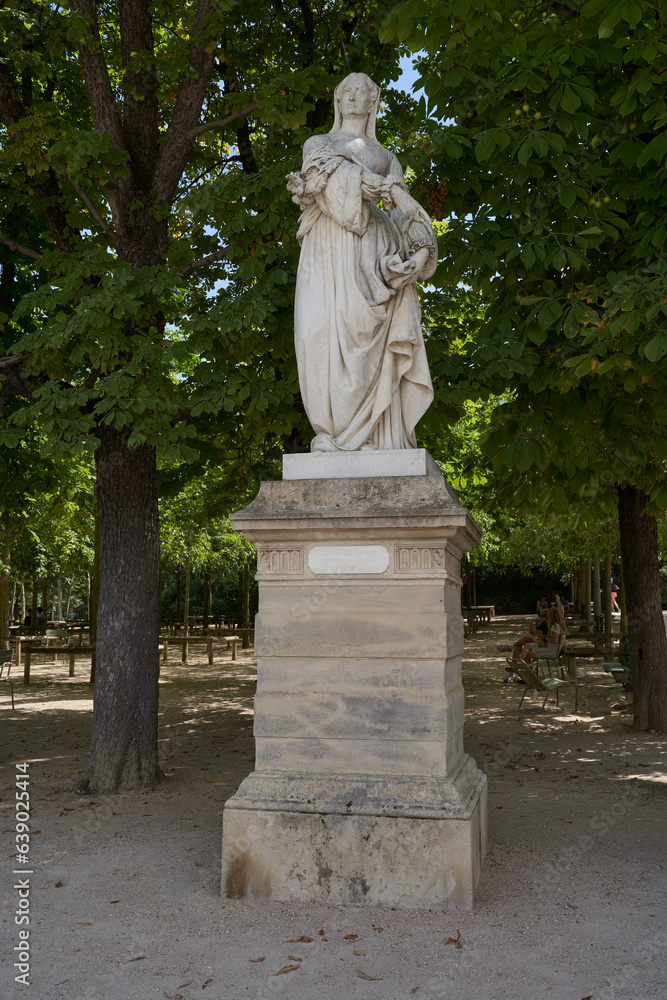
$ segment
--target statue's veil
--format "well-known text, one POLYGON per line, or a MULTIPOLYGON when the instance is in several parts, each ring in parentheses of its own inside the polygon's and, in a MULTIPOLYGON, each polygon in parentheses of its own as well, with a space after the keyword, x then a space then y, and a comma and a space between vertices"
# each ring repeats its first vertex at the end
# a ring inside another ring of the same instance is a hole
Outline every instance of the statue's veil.
POLYGON ((372 102, 365 128, 366 137, 377 143, 375 132, 376 122, 380 100, 380 89, 369 76, 363 73, 351 73, 336 86, 334 93, 334 106, 335 112, 332 132, 341 130, 342 124, 341 102, 343 89, 348 80, 363 77, 372 96, 372 102))

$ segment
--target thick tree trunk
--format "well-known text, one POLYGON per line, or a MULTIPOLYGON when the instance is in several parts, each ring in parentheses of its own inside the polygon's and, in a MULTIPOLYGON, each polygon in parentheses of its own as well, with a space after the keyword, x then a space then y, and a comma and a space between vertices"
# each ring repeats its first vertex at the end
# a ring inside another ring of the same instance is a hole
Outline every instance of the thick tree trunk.
MULTIPOLYGON (((91 646, 96 647, 97 636, 97 617, 99 604, 100 582, 100 560, 99 556, 100 548, 99 522, 95 513, 94 540, 94 556, 90 589, 89 620, 89 642, 91 646)), ((90 683, 94 685, 96 676, 97 654, 95 648, 91 654, 91 662, 90 683)))
POLYGON ((667 640, 662 612, 659 570, 659 551, 656 519, 651 515, 643 513, 649 499, 640 488, 629 486, 617 487, 621 546, 633 691, 634 729, 667 731, 667 640))
POLYGON ((177 569, 176 578, 176 619, 178 623, 180 623, 182 610, 181 589, 181 568, 179 564, 177 569))
POLYGON ((95 456, 97 473, 96 493, 100 541, 100 592, 97 617, 97 653, 91 762, 81 790, 108 794, 118 790, 153 786, 160 776, 157 754, 158 664, 158 630, 159 535, 155 453, 149 446, 127 448, 128 432, 103 427, 95 456))

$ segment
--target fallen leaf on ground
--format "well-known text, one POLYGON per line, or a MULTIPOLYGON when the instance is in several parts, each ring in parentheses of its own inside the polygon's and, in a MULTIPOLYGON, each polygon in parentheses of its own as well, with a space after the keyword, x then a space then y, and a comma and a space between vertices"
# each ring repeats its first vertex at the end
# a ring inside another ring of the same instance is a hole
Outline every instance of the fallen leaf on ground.
POLYGON ((318 932, 319 937, 320 936, 324 936, 324 929, 320 929, 318 932))
POLYGON ((278 975, 291 972, 296 970, 300 968, 300 966, 296 964, 291 964, 293 965, 288 965, 281 968, 275 975, 278 975))
POLYGON ((61 983, 55 984, 56 986, 65 984, 65 983, 69 981, 69 979, 66 979, 66 980, 59 982, 61 983))
POLYGON ((79 925, 82 926, 92 926, 92 923, 90 922, 79 922, 79 925))
POLYGON ((120 900, 119 899, 115 899, 117 900, 110 901, 110 905, 120 902, 120 900))
POLYGON ((592 995, 589 995, 589 996, 582 998, 582 1000, 592 1000, 592 995))
POLYGON ((415 994, 418 991, 419 987, 414 987, 411 991, 410 990, 411 994, 415 994))
POLYGON ((373 977, 368 975, 362 971, 358 970, 359 977, 365 980, 370 981, 380 981, 384 977, 373 977))
POLYGON ((138 956, 133 958, 132 958, 127 962, 133 962, 141 960, 145 960, 146 956, 138 956))
POLYGON ((358 935, 356 934, 349 934, 344 936, 344 940, 356 940, 358 939, 358 935))
POLYGON ((457 934, 456 938, 449 937, 445 943, 447 945, 451 943, 455 944, 457 948, 462 948, 462 944, 460 939, 461 937, 460 930, 457 929, 457 934))
POLYGON ((310 937, 304 935, 297 938, 292 939, 288 939, 283 943, 310 943, 313 939, 310 937))
POLYGON ((363 951, 359 950, 354 950, 353 954, 356 956, 361 957, 365 957, 365 953, 363 951))
POLYGON ((61 881, 59 881, 55 883, 55 887, 62 887, 64 883, 61 881))
POLYGON ((168 999, 166 1000, 183 1000, 183 998, 181 994, 179 994, 171 995, 163 991, 163 995, 168 999))
POLYGON ((288 955, 288 959, 291 961, 297 962, 301 962, 304 960, 300 957, 295 956, 291 955, 288 955))
POLYGON ((177 989, 185 988, 186 987, 190 985, 189 981, 185 983, 180 985, 177 989))
POLYGON ((264 956, 254 959, 249 959, 250 962, 255 963, 259 963, 264 961, 265 960, 265 956, 264 956))

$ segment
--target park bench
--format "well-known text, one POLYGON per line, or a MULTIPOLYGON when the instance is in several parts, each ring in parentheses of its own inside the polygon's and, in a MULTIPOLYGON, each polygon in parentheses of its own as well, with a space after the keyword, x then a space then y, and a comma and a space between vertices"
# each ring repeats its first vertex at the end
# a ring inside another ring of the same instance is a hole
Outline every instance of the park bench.
POLYGON ((29 685, 30 681, 31 660, 32 656, 38 653, 52 654, 55 648, 69 657, 69 677, 75 676, 75 656, 78 654, 92 654, 95 650, 95 645, 66 645, 59 647, 55 647, 47 645, 28 645, 25 650, 24 675, 24 684, 29 685))
POLYGON ((476 616, 479 615, 479 620, 485 620, 490 623, 495 616, 495 606, 472 606, 470 610, 475 612, 476 616))
POLYGON ((206 644, 209 665, 213 663, 213 651, 214 645, 225 643, 227 651, 231 650, 231 660, 237 660, 237 644, 242 636, 234 635, 227 635, 222 637, 208 636, 198 636, 166 636, 161 638, 160 641, 164 646, 162 658, 165 662, 169 659, 168 650, 169 644, 182 646, 182 662, 188 662, 188 648, 189 644, 194 642, 206 644))

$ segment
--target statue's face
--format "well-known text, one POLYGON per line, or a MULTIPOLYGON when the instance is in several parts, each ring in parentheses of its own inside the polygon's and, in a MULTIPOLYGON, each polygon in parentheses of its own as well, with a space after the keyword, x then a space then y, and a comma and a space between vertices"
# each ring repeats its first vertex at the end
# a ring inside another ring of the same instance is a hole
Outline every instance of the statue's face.
POLYGON ((344 85, 341 97, 341 111, 343 117, 367 117, 371 109, 373 101, 373 96, 364 77, 350 77, 344 85))

